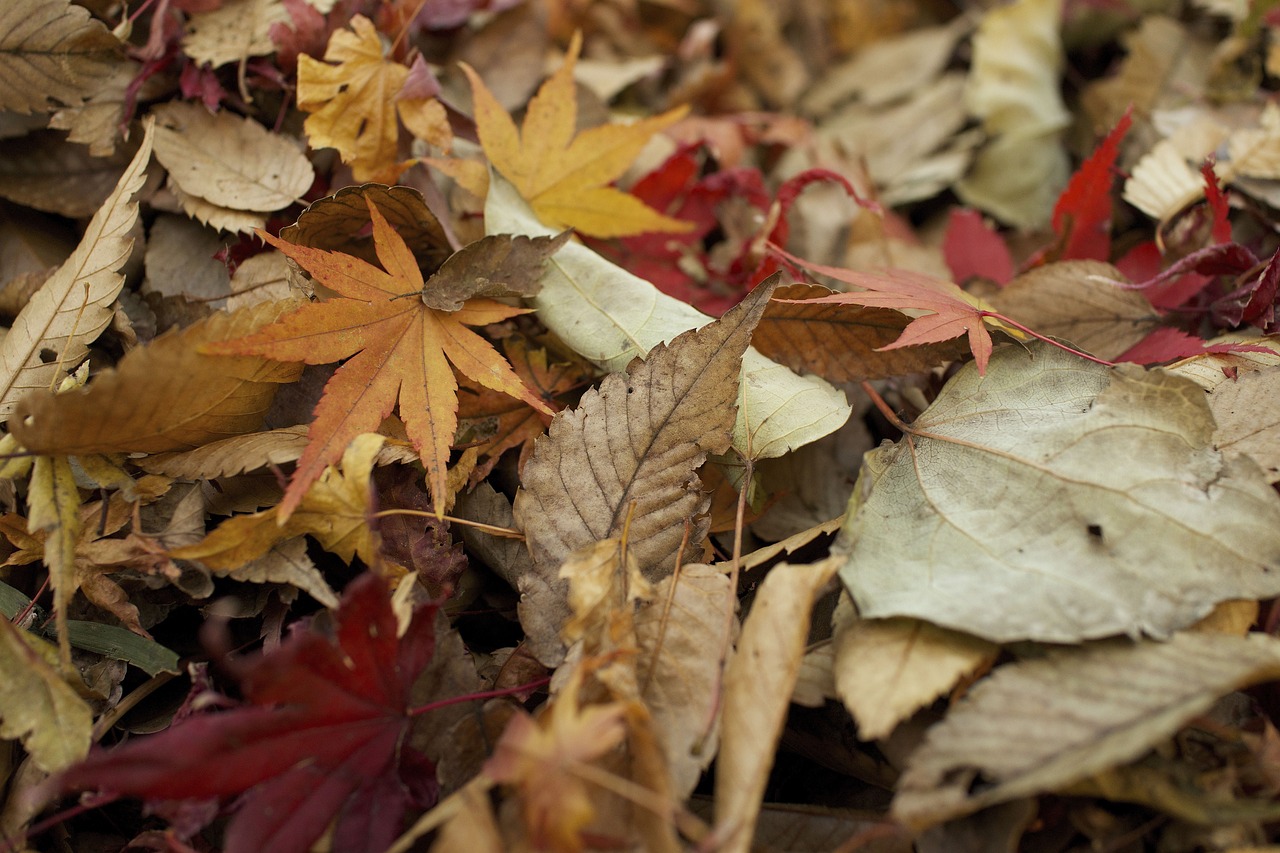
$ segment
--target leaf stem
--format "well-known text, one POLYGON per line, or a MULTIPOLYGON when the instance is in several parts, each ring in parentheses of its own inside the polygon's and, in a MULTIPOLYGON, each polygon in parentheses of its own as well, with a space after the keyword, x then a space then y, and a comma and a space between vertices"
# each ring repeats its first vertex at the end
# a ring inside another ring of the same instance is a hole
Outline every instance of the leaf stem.
POLYGON ((904 434, 915 433, 914 429, 897 415, 871 384, 867 381, 862 381, 860 386, 884 417, 897 429, 904 434))
POLYGON ((1089 361, 1105 366, 1114 367, 1116 363, 1099 358, 1053 339, 1041 333, 1035 331, 997 312, 983 310, 979 312, 981 317, 995 319, 1039 340, 1089 361))
POLYGON ((521 531, 448 515, 438 516, 433 512, 398 508, 383 510, 370 514, 370 518, 382 518, 397 515, 405 515, 417 517, 423 517, 435 519, 439 518, 449 522, 465 526, 470 526, 499 537, 523 540, 525 536, 521 531))
POLYGON ((412 708, 406 712, 408 716, 413 717, 456 704, 493 698, 531 691, 545 685, 549 684, 551 678, 548 676, 537 680, 513 687, 452 697, 412 708))

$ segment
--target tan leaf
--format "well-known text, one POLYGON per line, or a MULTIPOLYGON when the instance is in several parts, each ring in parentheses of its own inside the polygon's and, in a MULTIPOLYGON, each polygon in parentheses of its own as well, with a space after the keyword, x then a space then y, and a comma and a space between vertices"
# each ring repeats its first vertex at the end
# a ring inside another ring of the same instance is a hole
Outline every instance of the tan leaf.
POLYGON ((226 265, 216 256, 228 245, 224 236, 188 217, 177 214, 162 214, 153 221, 147 235, 144 259, 146 277, 141 288, 142 294, 157 293, 165 297, 182 297, 186 300, 198 301, 214 309, 221 309, 230 290, 230 276, 226 265))
POLYGON ((654 347, 645 361, 634 363, 627 374, 613 374, 584 395, 577 409, 559 413, 525 467, 514 510, 535 562, 536 574, 521 579, 522 611, 538 611, 542 619, 568 618, 564 584, 555 574, 571 552, 603 539, 621 536, 627 526, 629 549, 644 576, 654 580, 671 573, 683 540, 696 553, 709 525, 703 514, 708 504, 695 473, 709 453, 723 453, 729 446, 741 358, 772 288, 764 284, 725 317, 699 331, 683 334, 668 346, 654 347))
POLYGON ((139 213, 134 197, 144 182, 146 165, 150 158, 152 131, 148 124, 143 143, 109 198, 93 217, 75 251, 30 300, 0 344, 0 418, 11 414, 20 398, 31 390, 56 387, 57 382, 86 356, 88 345, 106 328, 112 317, 111 307, 125 280, 117 270, 127 258, 133 242, 129 234, 139 213))
POLYGON ((42 557, 48 571, 53 593, 54 614, 57 622, 61 660, 64 670, 70 670, 70 650, 66 625, 68 605, 76 589, 75 554, 82 527, 79 495, 69 460, 65 457, 38 456, 35 460, 30 483, 28 530, 34 534, 38 532, 46 534, 42 557))
MULTIPOLYGON (((798 372, 815 373, 832 382, 847 383, 924 371, 965 354, 964 342, 960 339, 880 352, 899 338, 912 319, 896 310, 848 304, 813 304, 773 301, 769 305, 752 338, 752 345, 764 355, 798 372)), ((775 293, 775 300, 804 300, 831 295, 830 289, 816 285, 797 284, 779 288, 775 293)))
POLYGON ((265 226, 267 218, 266 214, 235 209, 218 205, 184 191, 171 179, 166 182, 166 188, 178 202, 184 212, 204 225, 223 231, 246 233, 265 226))
POLYGON ((142 71, 141 63, 130 60, 118 65, 114 72, 84 104, 60 109, 50 117, 49 128, 69 131, 67 141, 89 146, 89 154, 95 157, 111 156, 127 134, 128 128, 124 121, 126 102, 130 97, 140 100, 147 100, 164 94, 158 90, 159 77, 149 78, 136 93, 130 87, 142 71))
POLYGON ((1245 638, 1214 634, 1179 634, 1166 643, 1114 641, 1003 666, 982 682, 927 735, 924 744, 911 755, 892 806, 893 816, 917 830, 1011 799, 1058 789, 1138 757, 1231 691, 1280 677, 1280 641, 1257 633, 1245 638))
POLYGON ((185 193, 217 206, 243 211, 270 212, 287 207, 305 193, 314 180, 314 171, 302 153, 282 135, 272 133, 252 119, 238 117, 226 110, 213 115, 199 103, 171 102, 159 106, 153 111, 157 119, 155 142, 156 157, 169 172, 170 180, 185 193))
POLYGON ((1142 15, 1137 27, 1120 38, 1128 53, 1115 75, 1097 81, 1088 86, 1082 94, 1082 104, 1094 127, 1112 127, 1129 108, 1139 115, 1149 115, 1159 103, 1162 97, 1171 86, 1179 89, 1179 98, 1188 97, 1185 66, 1207 63, 1209 48, 1196 45, 1183 25, 1171 18, 1160 14, 1142 15), (1180 65, 1185 65, 1177 74, 1172 72, 1180 65))
POLYGON ((1135 165, 1124 183, 1123 199, 1154 219, 1164 221, 1172 217, 1185 207, 1203 196, 1205 188, 1204 179, 1188 165, 1182 153, 1168 140, 1162 140, 1135 165))
POLYGON ((281 252, 273 250, 250 257, 239 265, 232 276, 230 284, 233 294, 227 301, 227 310, 234 310, 265 301, 285 300, 294 294, 293 273, 288 260, 281 252))
POLYGON ((291 22, 290 16, 281 0, 224 0, 219 7, 211 11, 192 14, 187 21, 186 32, 182 42, 183 51, 199 64, 207 64, 214 67, 276 52, 276 45, 269 34, 273 24, 291 22))
POLYGON ((1113 359, 1135 344, 1159 324, 1159 317, 1148 301, 1136 291, 1122 289, 1109 282, 1126 280, 1123 274, 1110 264, 1089 260, 1074 260, 1049 264, 1020 275, 999 291, 990 295, 990 301, 1003 314, 1041 333, 1063 339, 1100 358, 1113 359))
POLYGON ((1219 380, 1210 390, 1208 402, 1217 424, 1214 439, 1215 446, 1229 454, 1246 454, 1263 467, 1270 482, 1280 482, 1280 365, 1257 370, 1240 371, 1233 380, 1219 374, 1219 380))
POLYGON ((719 849, 732 852, 750 850, 768 775, 771 769, 808 636, 813 602, 840 565, 836 557, 808 565, 781 564, 773 568, 756 591, 752 609, 745 620, 735 656, 726 668, 719 757, 716 766, 715 807, 717 824, 730 828, 731 833, 719 849))
POLYGON ((118 151, 113 157, 93 157, 85 146, 67 141, 64 134, 47 131, 37 131, 17 139, 0 140, 0 197, 43 211, 73 218, 84 218, 94 215, 113 191, 133 153, 118 151))
MULTIPOLYGON (((653 728, 665 754, 672 794, 682 802, 691 792, 716 753, 719 716, 717 710, 721 672, 718 652, 735 638, 726 636, 726 616, 736 605, 727 576, 722 570, 701 564, 689 564, 655 586, 651 597, 635 615, 634 626, 638 648, 637 667, 640 695, 653 718, 653 728)), ((736 635, 737 618, 731 624, 736 635)))
POLYGON ((42 453, 81 455, 91 453, 143 452, 152 453, 189 449, 227 436, 256 430, 280 384, 298 380, 302 366, 251 356, 234 357, 203 355, 197 350, 202 343, 232 339, 254 331, 295 307, 296 302, 265 303, 235 314, 216 314, 179 332, 163 335, 148 345, 130 350, 115 368, 96 375, 86 387, 60 395, 40 390, 27 395, 19 404, 10 428, 27 449, 42 453))
POLYGON ((66 683, 57 671, 57 655, 49 644, 15 626, 7 619, 1 619, 0 629, 0 737, 9 740, 21 738, 24 747, 38 767, 48 773, 57 772, 85 756, 91 743, 93 720, 93 713, 72 687, 66 683))
POLYGON ((859 739, 872 740, 887 736, 897 724, 953 687, 963 677, 994 660, 999 650, 994 644, 914 619, 867 620, 857 618, 850 607, 835 629, 835 672, 837 691, 857 722, 859 739))
POLYGON ((0 9, 0 109, 25 114, 44 111, 58 103, 69 106, 78 105, 97 91, 123 61, 123 45, 102 23, 91 18, 88 10, 67 0, 7 0, 0 9))
POLYGON ((971 365, 961 369, 899 443, 868 453, 842 536, 850 555, 842 576, 864 617, 912 616, 999 642, 1027 639, 1068 643, 1120 633, 1164 637, 1197 621, 1222 599, 1270 597, 1280 592, 1280 501, 1255 464, 1242 457, 1229 458, 1211 446, 1214 422, 1199 386, 1164 371, 1096 365, 1042 343, 999 349, 984 380, 971 365), (991 607, 992 600, 1019 602, 1015 608, 991 607))
POLYGON ((245 582, 286 584, 307 593, 324 607, 333 608, 338 607, 339 599, 307 554, 305 539, 301 536, 296 536, 272 546, 266 553, 235 568, 227 569, 213 569, 214 574, 245 582))

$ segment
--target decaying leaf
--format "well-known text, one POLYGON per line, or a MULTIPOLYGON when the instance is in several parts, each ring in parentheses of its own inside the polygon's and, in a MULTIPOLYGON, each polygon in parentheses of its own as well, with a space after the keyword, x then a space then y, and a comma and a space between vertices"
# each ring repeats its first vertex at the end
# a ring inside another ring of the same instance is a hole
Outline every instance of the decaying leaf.
POLYGON ((52 388, 86 356, 88 346, 108 325, 112 316, 111 306, 125 281, 118 268, 127 258, 133 242, 130 232, 139 212, 135 196, 142 186, 151 152, 152 128, 149 124, 141 146, 119 181, 115 190, 94 216, 75 251, 28 302, 0 344, 0 417, 9 417, 20 399, 31 390, 52 388))
POLYGON ((1210 445, 1214 423, 1199 386, 1162 371, 1129 366, 1103 367, 1039 343, 998 350, 984 379, 971 366, 960 370, 899 443, 868 453, 842 536, 849 556, 841 574, 864 617, 912 616, 999 642, 1026 639, 1069 643, 1114 634, 1167 636, 1206 615, 1216 602, 1232 598, 1265 598, 1280 592, 1280 502, 1255 464, 1243 457, 1228 458, 1210 445), (991 608, 992 600, 1017 601, 1017 607, 991 608))
POLYGON ((0 11, 0 109, 21 113, 42 112, 57 105, 78 106, 110 78, 123 59, 121 42, 98 21, 91 18, 86 9, 67 0, 9 0, 0 11))
MULTIPOLYGON (((681 301, 665 295, 648 282, 611 263, 580 244, 570 242, 548 261, 540 280, 541 288, 532 300, 541 321, 575 351, 606 371, 622 371, 636 356, 642 356, 656 345, 712 319, 681 301)), ((819 377, 802 377, 749 348, 743 358, 743 370, 733 442, 738 451, 757 459, 779 456, 836 430, 849 418, 850 409, 843 393, 819 377)), ((539 222, 510 184, 494 175, 486 202, 485 222, 488 232, 550 237, 555 233, 539 222)))
POLYGON ((56 652, 47 643, 15 626, 6 618, 0 625, 0 671, 5 675, 0 681, 0 739, 20 739, 38 767, 46 772, 56 772, 81 759, 87 753, 91 740, 93 714, 85 702, 58 672, 56 652))
MULTIPOLYGON (((578 408, 557 414, 545 439, 539 440, 525 469, 514 512, 532 553, 537 574, 521 579, 522 612, 538 612, 538 623, 556 631, 568 614, 565 587, 555 576, 564 560, 577 549, 628 532, 628 550, 645 576, 655 581, 671 573, 683 541, 694 554, 707 532, 706 501, 695 472, 709 454, 728 450, 741 357, 773 287, 766 283, 722 319, 698 331, 684 334, 667 346, 655 347, 643 362, 636 362, 626 374, 614 374, 583 396, 578 408)), ((546 635, 533 639, 540 658, 555 659, 558 641, 546 635)))
POLYGON ((1280 640, 1256 634, 1241 638, 1217 634, 1179 634, 1167 643, 1114 641, 1007 665, 977 686, 939 725, 930 730, 923 745, 910 758, 893 804, 893 815, 918 830, 994 804, 1063 787, 1138 757, 1230 691, 1280 677, 1280 640))

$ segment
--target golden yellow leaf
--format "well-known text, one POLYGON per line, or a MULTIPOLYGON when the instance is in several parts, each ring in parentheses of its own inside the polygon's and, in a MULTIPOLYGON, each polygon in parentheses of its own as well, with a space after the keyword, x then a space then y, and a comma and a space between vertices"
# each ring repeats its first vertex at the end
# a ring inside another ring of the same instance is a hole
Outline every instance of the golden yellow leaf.
POLYGON ((678 121, 687 112, 682 107, 629 125, 611 124, 589 129, 575 136, 577 109, 573 72, 581 41, 576 35, 563 65, 541 88, 530 102, 520 130, 473 69, 462 64, 472 84, 477 134, 493 167, 509 179, 544 224, 554 228, 570 227, 590 236, 613 237, 654 231, 687 233, 694 225, 660 214, 635 197, 605 185, 621 176, 653 135, 678 121))

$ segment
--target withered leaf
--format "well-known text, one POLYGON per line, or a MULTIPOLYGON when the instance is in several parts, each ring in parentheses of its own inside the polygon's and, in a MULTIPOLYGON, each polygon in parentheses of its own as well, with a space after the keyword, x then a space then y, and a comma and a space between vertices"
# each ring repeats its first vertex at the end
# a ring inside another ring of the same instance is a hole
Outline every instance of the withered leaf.
POLYGON ((44 111, 55 105, 76 106, 94 94, 123 61, 123 45, 102 23, 91 18, 88 10, 67 0, 7 0, 0 9, 0 109, 25 114, 44 111))
POLYGON ((555 577, 560 566, 571 553, 594 542, 621 535, 629 524, 629 550, 645 576, 657 580, 675 569, 675 558, 687 534, 690 553, 695 553, 708 529, 707 501, 695 473, 709 453, 724 453, 730 445, 741 358, 774 286, 766 282, 721 320, 652 349, 644 362, 634 362, 626 374, 608 375, 597 390, 587 391, 577 409, 560 413, 553 421, 547 437, 539 440, 525 469, 513 511, 525 535, 537 572, 521 579, 522 611, 538 611, 538 624, 556 629, 568 615, 564 584, 555 577))

